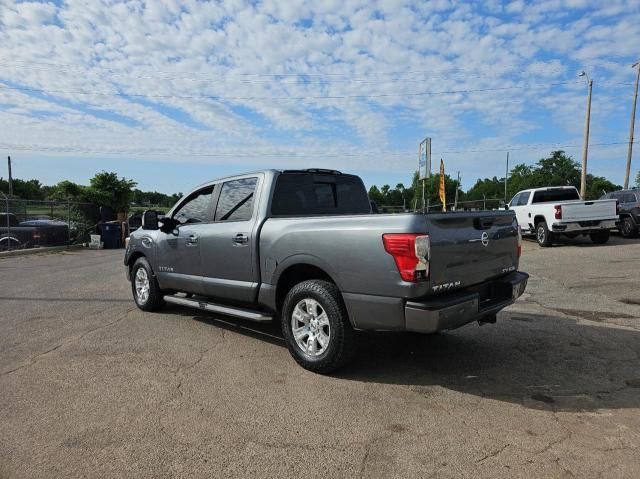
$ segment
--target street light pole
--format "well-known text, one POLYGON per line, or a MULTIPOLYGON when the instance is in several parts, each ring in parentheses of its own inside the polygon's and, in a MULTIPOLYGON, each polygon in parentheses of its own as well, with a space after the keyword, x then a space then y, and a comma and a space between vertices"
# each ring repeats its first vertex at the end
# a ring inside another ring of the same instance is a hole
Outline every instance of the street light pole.
POLYGON ((632 151, 634 138, 634 127, 635 121, 636 105, 638 93, 638 85, 640 78, 640 60, 632 66, 633 68, 637 67, 638 71, 636 77, 634 94, 632 106, 631 118, 630 122, 629 141, 627 153, 627 157, 626 170, 624 184, 624 189, 628 189, 630 172, 632 155, 632 151))
POLYGON ((587 74, 583 71, 579 76, 585 76, 588 80, 588 89, 587 106, 585 119, 584 138, 582 157, 582 163, 581 182, 580 195, 583 200, 586 198, 586 182, 587 168, 588 146, 589 139, 590 119, 593 80, 589 79, 587 74))
POLYGON ((9 156, 7 157, 8 165, 8 186, 9 196, 12 197, 13 195, 12 173, 11 161, 11 157, 9 156))
POLYGON ((455 195, 453 211, 457 211, 458 197, 460 186, 460 171, 458 171, 457 174, 457 179, 455 195))
POLYGON ((507 187, 509 168, 509 152, 507 152, 506 159, 506 168, 504 186, 504 199, 505 205, 507 202, 507 187))

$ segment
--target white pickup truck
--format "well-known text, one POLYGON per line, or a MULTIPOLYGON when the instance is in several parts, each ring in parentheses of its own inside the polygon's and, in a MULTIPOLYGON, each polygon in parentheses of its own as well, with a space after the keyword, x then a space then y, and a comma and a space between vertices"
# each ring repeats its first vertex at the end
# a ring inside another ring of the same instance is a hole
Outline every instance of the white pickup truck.
POLYGON ((518 192, 509 203, 508 208, 514 211, 523 235, 535 235, 539 245, 543 247, 551 246, 556 238, 562 234, 568 237, 573 238, 580 234, 589 235, 592 241, 597 244, 604 244, 609 240, 610 230, 616 228, 616 224, 619 220, 618 205, 616 200, 605 200, 581 201, 577 189, 572 186, 529 189, 518 192))

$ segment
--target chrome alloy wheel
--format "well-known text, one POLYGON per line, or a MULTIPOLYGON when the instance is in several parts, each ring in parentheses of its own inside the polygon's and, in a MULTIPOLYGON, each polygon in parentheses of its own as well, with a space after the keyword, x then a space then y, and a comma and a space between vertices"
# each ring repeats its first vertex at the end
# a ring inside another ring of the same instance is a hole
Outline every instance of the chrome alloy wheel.
POLYGON ((137 299, 140 304, 145 304, 149 298, 150 288, 150 283, 148 274, 144 266, 137 269, 135 277, 135 287, 136 295, 137 299))
POLYGON ((331 330, 328 316, 318 301, 308 298, 300 301, 296 304, 291 317, 291 330, 296 344, 301 351, 308 355, 316 357, 324 353, 328 348, 331 338, 331 330))
POLYGON ((537 234, 537 239, 540 244, 543 244, 545 241, 545 232, 544 228, 540 227, 538 227, 537 234))

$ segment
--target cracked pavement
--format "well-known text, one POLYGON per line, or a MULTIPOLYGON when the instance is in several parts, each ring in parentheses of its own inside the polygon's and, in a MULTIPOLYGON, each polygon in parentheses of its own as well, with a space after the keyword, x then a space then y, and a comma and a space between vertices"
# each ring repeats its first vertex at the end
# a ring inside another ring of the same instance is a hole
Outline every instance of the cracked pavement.
POLYGON ((640 309, 638 292, 640 241, 614 237, 607 246, 594 246, 580 239, 547 250, 525 241, 521 269, 532 274, 526 295, 499 316, 497 324, 480 327, 474 324, 436 336, 405 334, 363 334, 359 339, 359 354, 352 366, 329 378, 302 370, 289 356, 276 326, 246 323, 173 306, 158 315, 136 310, 121 265, 122 251, 81 251, 0 259, 0 477, 371 477, 638 477, 640 473, 640 309))

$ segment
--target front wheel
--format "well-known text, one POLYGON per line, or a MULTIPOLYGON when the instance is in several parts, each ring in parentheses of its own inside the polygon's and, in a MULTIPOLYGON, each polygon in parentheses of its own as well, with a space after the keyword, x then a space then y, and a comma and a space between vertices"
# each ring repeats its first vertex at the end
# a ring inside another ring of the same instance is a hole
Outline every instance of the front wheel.
POLYGON ((338 288, 330 282, 319 280, 309 280, 300 283, 293 287, 286 296, 282 309, 281 324, 284 337, 291 355, 304 369, 323 374, 332 372, 343 366, 353 357, 355 350, 355 334, 349 322, 348 316, 338 288))
POLYGON ((608 230, 603 230, 596 232, 592 233, 589 235, 593 243, 598 244, 603 244, 607 243, 610 237, 610 231, 608 230))
POLYGON ((150 265, 146 258, 140 256, 133 265, 131 272, 131 283, 133 296, 136 304, 142 311, 157 311, 164 307, 165 303, 163 298, 163 294, 154 275, 150 265))
POLYGON ((549 230, 547 226, 546 222, 541 222, 536 225, 536 238, 539 246, 544 247, 548 247, 552 246, 552 234, 549 230))

